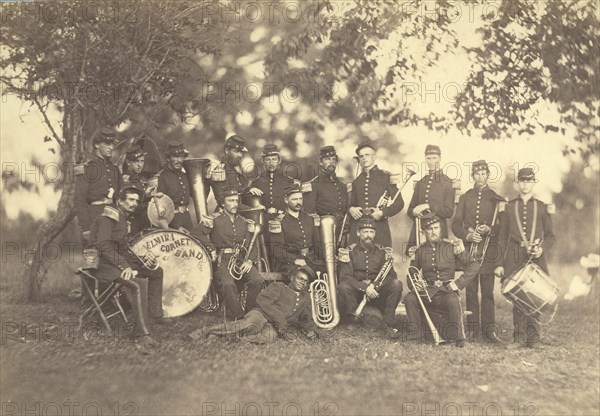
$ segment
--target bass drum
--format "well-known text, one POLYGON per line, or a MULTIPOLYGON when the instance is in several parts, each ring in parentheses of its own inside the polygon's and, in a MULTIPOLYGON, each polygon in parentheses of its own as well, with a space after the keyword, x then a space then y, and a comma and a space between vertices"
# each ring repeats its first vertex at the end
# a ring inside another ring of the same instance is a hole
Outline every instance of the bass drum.
POLYGON ((184 315, 192 311, 200 305, 207 294, 210 286, 212 274, 212 266, 209 254, 199 242, 192 237, 182 232, 175 230, 153 229, 155 230, 145 230, 133 237, 130 243, 133 252, 141 256, 148 252, 155 256, 159 265, 163 270, 163 291, 162 302, 164 317, 176 317, 184 315))

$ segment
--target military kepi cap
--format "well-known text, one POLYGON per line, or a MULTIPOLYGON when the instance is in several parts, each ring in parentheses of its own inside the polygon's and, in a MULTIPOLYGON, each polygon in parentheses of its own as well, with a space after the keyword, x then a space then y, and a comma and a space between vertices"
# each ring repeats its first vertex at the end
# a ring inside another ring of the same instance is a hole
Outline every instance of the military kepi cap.
POLYGON ((189 153, 189 151, 185 149, 183 143, 176 141, 177 142, 169 143, 166 150, 166 155, 167 157, 172 156, 187 156, 189 153))
POLYGON ((359 220, 358 226, 358 230, 367 229, 375 229, 375 223, 373 219, 371 218, 363 218, 359 220))
POLYGON ((320 153, 319 157, 321 158, 328 157, 336 157, 337 159, 337 154, 335 150, 334 146, 325 146, 320 149, 320 153))
POLYGON ((262 153, 262 157, 271 156, 278 156, 280 155, 280 151, 277 145, 273 144, 268 144, 264 146, 262 153))
POLYGON ((284 194, 286 197, 294 193, 302 192, 301 189, 301 187, 297 184, 293 183, 295 184, 291 184, 285 187, 284 192, 284 194))
POLYGON ((425 149, 425 155, 435 154, 436 155, 441 155, 441 150, 439 146, 435 145, 428 144, 425 149))
POLYGON ((231 196, 236 196, 240 195, 240 192, 238 187, 236 186, 228 186, 224 188, 222 194, 221 193, 221 198, 223 198, 231 196))
POLYGON ((436 215, 434 213, 430 213, 426 215, 420 220, 421 224, 421 229, 424 230, 426 229, 433 224, 441 222, 440 218, 436 215))
POLYGON ((537 182, 534 170, 531 168, 521 168, 523 169, 519 169, 518 173, 517 178, 518 181, 529 182, 537 182))
POLYGON ((361 150, 365 148, 371 148, 372 150, 376 150, 374 146, 371 142, 367 141, 363 141, 365 142, 361 142, 357 147, 355 151, 357 155, 358 155, 361 150))
POLYGON ((93 144, 102 143, 102 142, 107 143, 114 143, 117 139, 117 134, 115 130, 109 127, 102 127, 96 136, 94 137, 93 144))
POLYGON ((472 172, 473 174, 480 171, 485 171, 489 173, 489 168, 487 162, 484 160, 479 160, 472 163, 472 172))
POLYGON ((304 266, 300 266, 294 267, 291 271, 290 275, 290 279, 295 276, 298 272, 302 272, 308 277, 309 281, 313 281, 316 279, 316 275, 312 268, 310 266, 306 265, 304 266))
POLYGON ((238 135, 234 134, 226 139, 225 144, 225 148, 228 148, 238 150, 243 152, 247 152, 248 150, 245 145, 245 139, 242 137, 238 135))
POLYGON ((136 145, 126 152, 126 160, 133 161, 138 159, 146 154, 140 146, 136 145))
POLYGON ((138 186, 134 184, 128 184, 119 190, 119 198, 124 200, 127 194, 135 193, 140 197, 140 201, 144 194, 144 191, 138 186))

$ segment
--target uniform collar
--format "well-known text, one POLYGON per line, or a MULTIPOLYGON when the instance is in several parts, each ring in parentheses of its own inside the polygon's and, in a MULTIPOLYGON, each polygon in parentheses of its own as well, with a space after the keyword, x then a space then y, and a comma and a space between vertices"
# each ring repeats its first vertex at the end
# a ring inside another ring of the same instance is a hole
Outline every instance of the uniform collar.
POLYGON ((109 160, 111 159, 106 159, 102 157, 95 153, 93 155, 93 160, 94 160, 107 164, 111 164, 113 163, 109 160))
POLYGON ((365 170, 363 170, 363 172, 365 175, 366 176, 370 176, 373 172, 380 171, 376 163, 369 171, 365 170))
POLYGON ((176 170, 172 168, 167 164, 166 167, 166 169, 177 174, 183 173, 183 170, 182 169, 178 170, 176 170))
POLYGON ((369 249, 363 245, 362 240, 361 242, 359 239, 358 244, 364 251, 373 252, 375 251, 375 245, 373 245, 371 249, 369 249))
MULTIPOLYGON (((489 189, 489 187, 487 183, 481 188, 481 189, 482 192, 487 191, 485 190, 489 189)), ((473 187, 473 191, 474 189, 477 193, 479 191, 479 187, 476 185, 474 185, 473 187)))
POLYGON ((298 216, 296 216, 290 213, 288 209, 286 209, 285 214, 295 219, 299 219, 300 217, 300 213, 303 211, 298 212, 298 216))
MULTIPOLYGON (((525 202, 525 201, 520 194, 519 194, 516 199, 521 201, 524 202, 525 202)), ((535 200, 535 195, 531 195, 531 196, 528 200, 527 202, 535 200)))

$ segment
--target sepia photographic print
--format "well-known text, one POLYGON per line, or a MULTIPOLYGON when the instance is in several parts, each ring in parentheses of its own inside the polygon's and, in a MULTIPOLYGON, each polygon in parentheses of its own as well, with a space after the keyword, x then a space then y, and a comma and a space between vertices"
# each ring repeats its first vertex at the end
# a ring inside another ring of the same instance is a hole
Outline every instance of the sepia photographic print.
POLYGON ((600 411, 600 147, 600 7, 596 0, 28 0, 0 2, 0 155, 2 170, 0 205, 0 414, 8 416, 175 415, 232 416, 437 415, 598 415, 600 411))

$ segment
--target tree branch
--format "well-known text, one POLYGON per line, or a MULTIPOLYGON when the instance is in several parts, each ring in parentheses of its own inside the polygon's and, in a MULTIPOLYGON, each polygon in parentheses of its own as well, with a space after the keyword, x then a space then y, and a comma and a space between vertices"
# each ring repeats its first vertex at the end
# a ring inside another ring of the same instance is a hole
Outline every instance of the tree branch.
POLYGON ((33 96, 33 100, 43 117, 46 124, 50 130, 52 134, 52 135, 62 149, 63 149, 64 140, 61 139, 56 132, 49 119, 47 116, 46 111, 35 94, 33 96))

